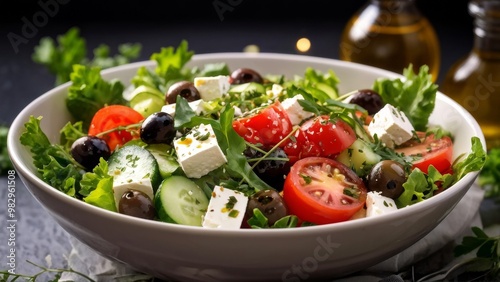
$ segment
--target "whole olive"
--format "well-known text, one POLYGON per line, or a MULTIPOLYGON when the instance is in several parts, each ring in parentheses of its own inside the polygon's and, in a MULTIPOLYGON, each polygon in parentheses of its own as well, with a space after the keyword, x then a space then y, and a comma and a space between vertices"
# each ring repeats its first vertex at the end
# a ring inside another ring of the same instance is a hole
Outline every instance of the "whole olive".
POLYGON ((140 191, 134 190, 129 190, 123 194, 119 202, 119 213, 141 218, 148 219, 155 219, 156 213, 152 200, 144 193, 140 191))
POLYGON ((72 157, 88 171, 91 171, 94 167, 98 165, 101 157, 107 160, 111 153, 110 149, 105 140, 95 136, 85 136, 77 139, 73 143, 70 150, 72 157))
POLYGON ((268 220, 269 226, 272 226, 277 221, 283 217, 288 215, 288 209, 283 199, 277 190, 261 190, 250 196, 249 201, 247 206, 246 215, 249 218, 253 216, 253 210, 256 208, 260 210, 268 220))
POLYGON ((234 70, 231 74, 229 80, 231 85, 232 84, 242 84, 252 82, 263 83, 263 79, 261 75, 256 71, 252 69, 248 68, 241 68, 234 70))
POLYGON ((179 96, 179 95, 184 98, 189 102, 195 101, 201 99, 200 93, 199 92, 197 88, 195 87, 193 82, 189 81, 180 81, 171 85, 168 90, 166 94, 166 101, 168 104, 172 104, 176 103, 177 96, 179 96))
MULTIPOLYGON (((286 176, 290 172, 291 165, 289 161, 272 159, 271 160, 263 159, 252 170, 263 180, 272 187, 279 191, 281 191, 283 188, 286 176)), ((243 152, 247 159, 257 159, 262 158, 264 154, 261 152, 249 147, 247 147, 243 152)), ((281 158, 286 159, 288 157, 284 150, 280 148, 277 148, 269 154, 267 158, 281 158)), ((253 161, 249 161, 250 165, 254 165, 253 161)))
POLYGON ((362 107, 367 111, 369 115, 373 115, 383 108, 384 103, 379 93, 373 90, 369 89, 361 89, 356 92, 352 97, 349 103, 358 105, 362 107))
POLYGON ((397 199, 404 191, 404 187, 402 186, 405 182, 407 178, 404 168, 401 164, 395 161, 391 160, 383 160, 374 165, 371 170, 367 178, 367 186, 368 190, 381 192, 382 195, 393 199, 397 199))
POLYGON ((170 144, 176 135, 176 131, 174 125, 174 121, 173 117, 169 114, 164 112, 157 112, 148 116, 143 122, 140 129, 140 134, 141 140, 148 144, 161 144, 159 143, 170 144))

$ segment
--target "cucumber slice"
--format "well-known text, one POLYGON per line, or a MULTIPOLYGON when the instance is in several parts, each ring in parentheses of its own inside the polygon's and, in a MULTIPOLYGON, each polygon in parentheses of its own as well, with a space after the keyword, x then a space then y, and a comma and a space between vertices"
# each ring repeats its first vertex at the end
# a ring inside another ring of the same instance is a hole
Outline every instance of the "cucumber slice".
POLYGON ((352 145, 345 150, 341 152, 337 158, 337 160, 354 170, 358 175, 366 175, 372 167, 382 159, 380 155, 376 154, 366 142, 361 139, 357 139, 352 145))
POLYGON ((160 174, 163 179, 169 177, 178 170, 180 166, 176 159, 170 154, 171 146, 164 144, 150 144, 145 147, 156 159, 158 163, 160 174))
POLYGON ((143 181, 150 181, 154 193, 158 188, 162 180, 157 162, 154 156, 149 151, 142 147, 137 145, 127 145, 115 151, 108 160, 108 173, 114 177, 113 185, 132 183, 143 181))
POLYGON ((229 90, 228 92, 231 93, 235 93, 252 92, 254 91, 260 93, 265 93, 265 88, 262 84, 254 82, 248 82, 250 83, 246 83, 232 86, 229 90))
POLYGON ((146 91, 135 94, 130 101, 130 107, 143 115, 144 118, 156 112, 160 111, 165 104, 165 99, 163 95, 160 95, 156 92, 150 92, 146 91))
POLYGON ((209 201, 202 189, 191 180, 183 176, 172 176, 163 180, 160 187, 155 195, 154 203, 159 219, 166 222, 195 226, 202 226, 202 221, 208 207, 209 201))

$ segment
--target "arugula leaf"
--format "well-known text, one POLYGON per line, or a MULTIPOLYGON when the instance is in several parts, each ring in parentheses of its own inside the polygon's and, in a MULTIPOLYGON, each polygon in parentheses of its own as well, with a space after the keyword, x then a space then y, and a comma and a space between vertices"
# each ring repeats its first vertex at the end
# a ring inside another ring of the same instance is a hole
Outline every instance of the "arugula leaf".
POLYGON ((123 97, 124 85, 118 79, 106 80, 103 79, 100 72, 102 68, 96 67, 90 67, 78 64, 73 66, 73 71, 71 74, 72 85, 68 88, 68 94, 66 98, 66 106, 75 119, 82 122, 87 129, 94 115, 98 110, 106 105, 121 104, 125 104, 126 102, 123 97))
POLYGON ((80 64, 90 66, 96 66, 102 68, 107 68, 128 63, 139 57, 142 46, 137 43, 133 44, 129 43, 119 45, 118 48, 119 53, 113 57, 110 54, 110 49, 108 45, 102 44, 93 50, 94 58, 92 59, 87 58, 87 49, 86 40, 80 36, 80 30, 76 27, 72 27, 64 34, 59 35, 56 43, 51 37, 44 37, 40 40, 39 45, 35 46, 32 56, 33 61, 47 67, 50 72, 55 75, 55 84, 59 85, 70 80, 70 75, 73 70, 73 65, 80 64))
POLYGON ((30 148, 33 158, 33 162, 41 176, 41 179, 55 188, 63 192, 72 197, 76 197, 80 187, 79 182, 82 176, 82 169, 72 158, 62 146, 51 143, 40 127, 40 122, 42 117, 36 118, 31 116, 29 121, 25 123, 25 131, 21 134, 20 139, 21 144, 30 148))
POLYGON ((298 223, 298 219, 295 215, 291 215, 285 216, 277 221, 271 226, 270 226, 267 218, 258 208, 254 208, 252 217, 247 220, 248 225, 252 228, 256 229, 271 228, 293 228, 297 227, 298 223))
POLYGON ((225 138, 224 143, 226 144, 224 147, 228 161, 227 168, 232 171, 237 173, 243 179, 253 188, 255 188, 257 191, 267 189, 274 189, 258 177, 252 169, 243 153, 246 147, 244 139, 236 133, 232 126, 232 123, 234 115, 234 108, 228 106, 222 111, 220 119, 221 129, 225 138))
POLYGON ((380 78, 375 81, 372 89, 380 94, 384 102, 395 106, 402 111, 403 111, 417 131, 425 131, 428 124, 428 120, 435 106, 435 100, 438 87, 432 80, 432 76, 429 72, 428 66, 424 65, 420 68, 418 75, 413 72, 412 64, 404 70, 403 74, 406 79, 396 79, 380 78))
POLYGON ((7 148, 7 139, 9 128, 9 127, 4 125, 0 125, 0 175, 5 175, 9 172, 7 171, 14 169, 14 168, 10 159, 7 148))
POLYGON ((479 185, 485 190, 485 197, 490 198, 494 198, 500 201, 500 148, 491 148, 487 154, 487 158, 483 168, 480 173, 478 180, 479 185))

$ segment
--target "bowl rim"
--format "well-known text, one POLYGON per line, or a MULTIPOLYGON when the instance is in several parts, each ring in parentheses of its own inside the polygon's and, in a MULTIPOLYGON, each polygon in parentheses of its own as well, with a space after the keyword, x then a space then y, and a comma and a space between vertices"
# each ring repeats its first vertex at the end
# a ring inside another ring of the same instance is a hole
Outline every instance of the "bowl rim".
MULTIPOLYGON (((354 228, 359 228, 368 224, 375 225, 397 218, 404 217, 438 203, 451 194, 460 193, 460 189, 449 189, 456 186, 464 185, 469 182, 473 182, 478 175, 478 171, 469 173, 451 187, 436 195, 419 203, 399 209, 394 212, 375 217, 363 218, 330 224, 310 226, 306 228, 260 229, 239 229, 235 230, 225 229, 215 229, 169 223, 153 220, 145 220, 114 212, 86 203, 81 200, 71 197, 47 184, 28 168, 17 151, 13 149, 21 145, 18 139, 20 132, 24 128, 24 124, 32 109, 41 101, 47 99, 70 86, 72 82, 67 82, 45 92, 25 106, 10 125, 13 130, 9 130, 7 141, 8 152, 15 169, 38 188, 60 201, 67 201, 78 208, 95 215, 106 217, 111 220, 131 222, 143 228, 163 229, 171 231, 188 232, 202 232, 203 236, 226 236, 230 237, 235 235, 252 237, 257 236, 275 236, 284 234, 289 235, 295 234, 299 235, 303 232, 314 233, 321 233, 354 228)), ((195 63, 199 60, 215 59, 219 60, 251 58, 265 58, 269 59, 299 61, 310 63, 317 63, 328 64, 332 67, 339 66, 373 72, 392 78, 402 78, 402 75, 393 72, 362 64, 343 61, 336 59, 305 55, 274 53, 217 52, 219 53, 194 54, 190 62, 195 63)), ((444 102, 453 106, 470 124, 485 148, 485 141, 484 136, 476 120, 460 105, 444 94, 438 91, 436 99, 440 99, 444 102)), ((114 73, 134 69, 144 66, 153 67, 156 62, 151 60, 144 60, 101 70, 102 75, 110 75, 114 73)), ((122 82, 126 85, 130 82, 122 82)))

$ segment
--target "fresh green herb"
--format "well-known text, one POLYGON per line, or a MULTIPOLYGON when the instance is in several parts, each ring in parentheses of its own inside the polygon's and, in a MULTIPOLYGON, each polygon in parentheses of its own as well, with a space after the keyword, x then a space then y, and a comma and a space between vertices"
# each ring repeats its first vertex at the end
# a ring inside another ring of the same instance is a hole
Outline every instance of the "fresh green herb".
POLYGON ((398 207, 399 208, 417 203, 433 196, 435 192, 440 189, 443 190, 448 188, 457 182, 470 172, 481 171, 486 160, 486 154, 478 137, 471 137, 471 151, 464 159, 464 156, 457 158, 457 159, 452 166, 453 174, 441 174, 433 165, 429 166, 427 175, 417 168, 412 170, 403 186, 405 191, 395 201, 398 207))
POLYGON ((59 281, 63 273, 73 273, 85 279, 90 282, 96 282, 86 275, 80 272, 74 270, 70 268, 66 269, 52 268, 42 266, 34 263, 30 261, 27 261, 28 263, 33 265, 40 269, 40 271, 33 275, 23 274, 11 273, 7 271, 0 271, 0 281, 15 281, 19 279, 24 279, 24 281, 35 281, 43 275, 47 273, 54 273, 54 277, 51 281, 59 281))
POLYGON ((14 169, 9 156, 8 154, 7 145, 7 139, 9 128, 9 127, 4 125, 0 125, 0 175, 5 175, 9 172, 7 171, 14 169))
POLYGON ((225 208, 229 210, 232 210, 237 202, 237 200, 234 196, 230 196, 227 203, 226 202, 225 208))
POLYGON ((41 177, 46 183, 70 196, 75 197, 80 187, 79 182, 82 176, 82 168, 69 154, 61 145, 52 144, 42 130, 40 125, 41 117, 37 118, 31 116, 29 121, 25 125, 25 131, 21 134, 20 139, 21 144, 30 148, 33 158, 33 164, 37 169, 41 177))
POLYGON ((60 131, 60 144, 68 151, 70 151, 72 144, 79 138, 87 135, 85 130, 83 128, 83 122, 79 121, 73 124, 69 121, 60 131))
POLYGON ((270 228, 292 228, 297 227, 298 222, 298 218, 293 215, 289 215, 282 218, 278 220, 271 226, 270 226, 267 218, 258 208, 254 208, 252 217, 247 220, 247 222, 251 228, 257 229, 270 228))
POLYGON ((122 94, 125 86, 120 81, 115 79, 108 81, 103 79, 100 72, 102 68, 96 67, 90 67, 83 65, 73 65, 73 71, 70 76, 71 82, 66 99, 66 106, 75 119, 83 122, 85 128, 87 129, 95 113, 106 105, 121 104, 126 104, 122 94))
POLYGON ((487 157, 486 162, 478 178, 479 184, 485 191, 485 197, 489 198, 493 198, 500 202, 500 148, 496 147, 489 150, 487 157))
POLYGON ((438 87, 432 80, 432 76, 429 72, 429 68, 425 65, 421 67, 418 74, 414 74, 411 63, 409 67, 404 69, 403 74, 406 79, 398 79, 380 78, 376 80, 372 89, 380 94, 384 102, 393 105, 398 105, 398 109, 402 111, 410 120, 415 129, 419 131, 425 131, 427 126, 429 117, 434 109, 436 95, 438 87))
POLYGON ((55 84, 59 85, 70 80, 70 75, 73 70, 73 65, 79 64, 98 67, 102 69, 124 64, 128 63, 139 57, 142 45, 126 43, 118 46, 119 53, 113 57, 110 56, 110 51, 109 46, 102 44, 93 50, 94 58, 92 59, 87 58, 87 51, 86 40, 80 36, 80 31, 77 27, 72 27, 64 34, 57 36, 57 44, 51 37, 44 37, 40 40, 39 45, 35 46, 32 56, 33 61, 47 67, 50 72, 55 75, 55 84))
POLYGON ((304 181, 306 185, 307 184, 311 184, 312 182, 312 178, 310 176, 302 174, 300 174, 300 175, 304 181))
POLYGON ((457 245, 454 250, 454 255, 458 257, 475 251, 476 257, 468 262, 468 270, 476 272, 485 272, 485 278, 491 279, 490 281, 497 281, 498 277, 500 277, 500 236, 492 237, 488 236, 481 228, 475 226, 471 228, 475 236, 467 236, 463 237, 461 244, 457 245))

